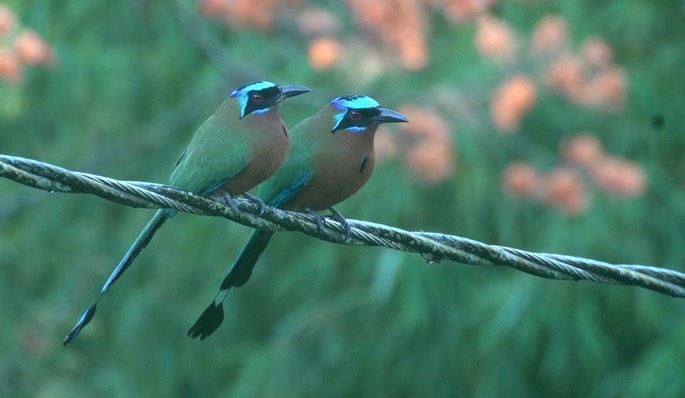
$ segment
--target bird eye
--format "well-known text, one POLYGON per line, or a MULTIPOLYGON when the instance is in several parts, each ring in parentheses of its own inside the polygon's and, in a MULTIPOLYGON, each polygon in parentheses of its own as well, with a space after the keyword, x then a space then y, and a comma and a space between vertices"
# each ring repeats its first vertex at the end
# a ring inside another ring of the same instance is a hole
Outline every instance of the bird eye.
POLYGON ((263 101, 263 97, 262 95, 257 93, 253 93, 250 97, 253 103, 259 104, 260 103, 263 101))
POLYGON ((353 110, 352 110, 348 112, 348 116, 351 120, 356 121, 360 120, 362 116, 360 112, 353 110))

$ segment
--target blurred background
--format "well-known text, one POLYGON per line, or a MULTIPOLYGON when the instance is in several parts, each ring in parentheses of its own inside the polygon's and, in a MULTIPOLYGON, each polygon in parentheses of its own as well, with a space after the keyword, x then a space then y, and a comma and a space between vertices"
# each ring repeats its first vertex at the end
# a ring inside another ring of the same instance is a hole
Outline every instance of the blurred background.
MULTIPOLYGON (((437 231, 528 250, 584 256, 610 262, 654 265, 685 271, 685 163, 683 137, 685 34, 684 1, 406 0, 287 1, 263 0, 110 1, 0 0, 0 153, 33 158, 72 169, 124 179, 165 183, 177 158, 194 131, 235 87, 257 79, 310 86, 314 92, 285 102, 281 113, 291 126, 340 94, 364 93, 410 117, 411 124, 383 126, 375 139, 380 161, 369 184, 338 208, 349 218, 379 222, 411 230, 437 231)), ((685 397, 685 301, 633 287, 544 280, 503 267, 478 268, 449 262, 427 265, 419 256, 381 249, 337 246, 296 233, 279 233, 261 259, 250 282, 229 295, 223 327, 202 344, 184 335, 208 303, 250 230, 222 219, 181 215, 167 224, 100 305, 97 316, 72 347, 63 348, 61 341, 153 211, 133 209, 85 195, 50 194, 1 179, 0 190, 0 397, 368 396, 496 397, 500 396, 685 397)))

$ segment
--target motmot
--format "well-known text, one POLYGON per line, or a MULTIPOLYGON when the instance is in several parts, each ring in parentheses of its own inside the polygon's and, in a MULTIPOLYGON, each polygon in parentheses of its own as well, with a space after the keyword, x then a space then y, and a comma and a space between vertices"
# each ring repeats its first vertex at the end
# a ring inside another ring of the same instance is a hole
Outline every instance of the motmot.
MULTIPOLYGON (((234 208, 231 196, 244 194, 274 174, 288 156, 291 148, 289 132, 280 115, 279 105, 284 99, 311 91, 308 87, 292 85, 279 85, 266 81, 257 81, 235 89, 223 102, 215 113, 200 125, 173 168, 169 182, 169 186, 223 200, 234 208)), ((123 274, 141 251, 150 241, 155 233, 167 220, 176 215, 176 210, 160 209, 154 215, 130 247, 106 281, 95 299, 65 338, 62 344, 69 345, 93 318, 99 300, 123 274)))
MULTIPOLYGON (((276 173, 259 187, 257 195, 265 204, 286 210, 303 211, 318 215, 317 224, 321 229, 323 221, 317 212, 329 209, 334 220, 341 222, 349 235, 349 227, 343 217, 333 206, 353 195, 367 182, 372 173, 375 161, 374 150, 374 137, 380 123, 409 122, 400 112, 380 107, 378 101, 363 95, 337 97, 315 114, 299 123, 291 129, 292 150, 289 158, 276 173)), ((241 286, 247 282, 257 261, 272 237, 273 231, 254 230, 228 272, 212 302, 188 331, 188 336, 203 340, 215 331, 223 321, 223 302, 231 288, 241 286)))

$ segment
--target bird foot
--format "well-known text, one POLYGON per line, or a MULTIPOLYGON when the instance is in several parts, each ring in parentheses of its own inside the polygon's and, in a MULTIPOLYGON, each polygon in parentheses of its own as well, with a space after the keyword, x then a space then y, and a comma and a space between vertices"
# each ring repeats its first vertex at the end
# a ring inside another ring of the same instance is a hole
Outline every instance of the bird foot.
POLYGON ((334 208, 332 207, 328 209, 332 212, 331 213, 330 219, 331 219, 341 224, 343 231, 344 240, 348 239, 351 233, 351 228, 349 224, 342 214, 334 208))
POLYGON ((319 213, 314 210, 310 208, 305 208, 304 210, 307 214, 311 216, 317 227, 317 234, 321 234, 324 228, 325 224, 325 218, 320 215, 319 213))
POLYGON ((226 206, 231 208, 235 213, 239 212, 237 205, 231 195, 227 191, 220 190, 210 196, 214 200, 226 206))
POLYGON ((262 215, 265 211, 267 206, 263 200, 258 197, 246 192, 247 193, 243 193, 243 196, 250 201, 254 203, 258 206, 258 215, 262 215))

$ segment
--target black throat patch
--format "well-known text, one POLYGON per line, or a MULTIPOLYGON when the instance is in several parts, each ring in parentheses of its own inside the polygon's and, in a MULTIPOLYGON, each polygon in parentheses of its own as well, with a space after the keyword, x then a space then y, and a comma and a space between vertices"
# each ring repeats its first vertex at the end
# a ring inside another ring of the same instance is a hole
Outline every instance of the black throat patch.
POLYGON ((368 159, 368 154, 365 154, 361 157, 360 162, 360 167, 359 171, 361 174, 364 170, 366 166, 368 159))

